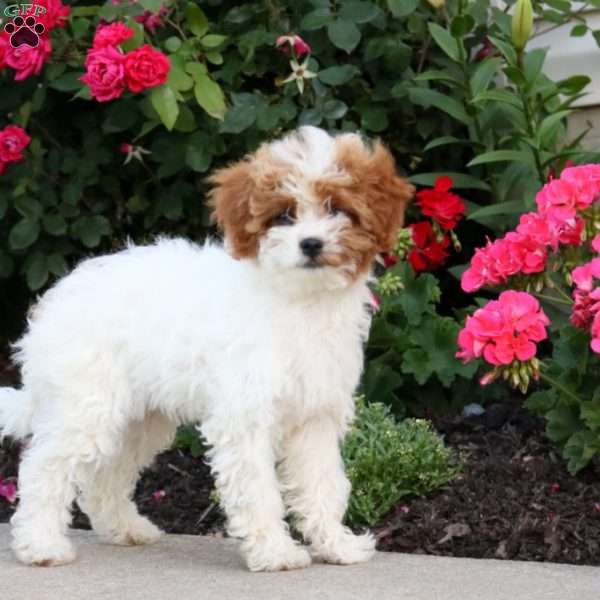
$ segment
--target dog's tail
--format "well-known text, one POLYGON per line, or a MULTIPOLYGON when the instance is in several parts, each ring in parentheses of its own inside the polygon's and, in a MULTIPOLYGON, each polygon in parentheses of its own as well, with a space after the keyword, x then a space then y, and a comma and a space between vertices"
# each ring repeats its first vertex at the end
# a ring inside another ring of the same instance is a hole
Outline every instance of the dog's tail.
POLYGON ((24 438, 32 432, 31 426, 33 413, 33 403, 30 393, 25 389, 16 389, 9 387, 0 387, 0 439, 6 436, 11 436, 18 439, 24 438))

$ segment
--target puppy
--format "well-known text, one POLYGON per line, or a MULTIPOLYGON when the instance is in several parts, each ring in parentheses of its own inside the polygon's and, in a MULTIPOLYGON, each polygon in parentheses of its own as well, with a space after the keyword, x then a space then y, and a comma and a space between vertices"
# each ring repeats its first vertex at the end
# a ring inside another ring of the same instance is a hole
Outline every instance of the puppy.
POLYGON ((75 497, 98 533, 114 544, 144 544, 156 541, 161 531, 138 512, 131 496, 139 473, 159 451, 171 445, 178 424, 198 422, 210 447, 209 458, 231 536, 241 538, 243 555, 251 571, 273 571, 307 567, 313 555, 329 563, 350 564, 367 560, 375 550, 371 535, 356 536, 342 524, 350 489, 340 455, 340 443, 353 417, 353 396, 363 365, 362 345, 368 333, 370 293, 367 284, 375 254, 391 250, 413 188, 397 175, 391 154, 378 142, 368 146, 357 134, 330 135, 315 127, 303 127, 213 175, 210 199, 218 225, 225 231, 224 247, 212 242, 199 246, 182 239, 161 239, 147 248, 132 246, 115 254, 86 260, 45 294, 30 313, 27 332, 15 346, 15 357, 22 370, 23 388, 0 390, 0 422, 4 434, 20 438, 34 434, 20 465, 18 509, 12 519, 13 550, 23 563, 48 566, 71 562, 76 554, 66 534, 75 497), (309 546, 299 545, 290 535, 285 519, 289 513, 309 546))

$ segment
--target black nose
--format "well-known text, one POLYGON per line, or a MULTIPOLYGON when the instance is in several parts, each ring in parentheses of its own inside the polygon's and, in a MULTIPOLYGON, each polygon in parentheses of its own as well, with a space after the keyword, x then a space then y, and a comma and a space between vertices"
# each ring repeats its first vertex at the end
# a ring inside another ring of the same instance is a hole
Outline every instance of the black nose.
POLYGON ((323 241, 317 238, 309 237, 311 238, 306 238, 300 241, 300 247, 304 255, 305 255, 311 258, 314 258, 319 255, 322 250, 323 246, 323 241))

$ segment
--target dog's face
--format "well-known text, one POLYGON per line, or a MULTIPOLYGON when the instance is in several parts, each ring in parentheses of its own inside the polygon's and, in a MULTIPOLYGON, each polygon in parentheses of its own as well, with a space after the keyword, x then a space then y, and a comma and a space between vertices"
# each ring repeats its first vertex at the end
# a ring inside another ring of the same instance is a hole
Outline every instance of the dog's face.
POLYGON ((344 134, 333 137, 317 127, 303 127, 279 141, 262 145, 257 152, 238 163, 216 172, 210 179, 212 184, 211 201, 218 225, 224 230, 228 249, 235 258, 255 258, 262 267, 306 278, 316 278, 324 283, 336 281, 335 287, 350 283, 368 271, 376 254, 393 250, 398 229, 402 226, 405 207, 415 189, 397 174, 393 158, 388 150, 378 141, 370 148, 357 134, 344 134))

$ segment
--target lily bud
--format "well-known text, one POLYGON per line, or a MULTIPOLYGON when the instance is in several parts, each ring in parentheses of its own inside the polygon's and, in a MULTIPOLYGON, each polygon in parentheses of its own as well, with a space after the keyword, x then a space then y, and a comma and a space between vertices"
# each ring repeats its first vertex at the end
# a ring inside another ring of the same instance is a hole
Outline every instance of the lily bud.
POLYGON ((438 10, 444 7, 445 5, 445 0, 428 0, 428 2, 434 9, 438 10))
POLYGON ((524 49, 531 34, 533 27, 533 9, 531 0, 517 0, 512 18, 512 40, 514 45, 519 52, 524 49))

